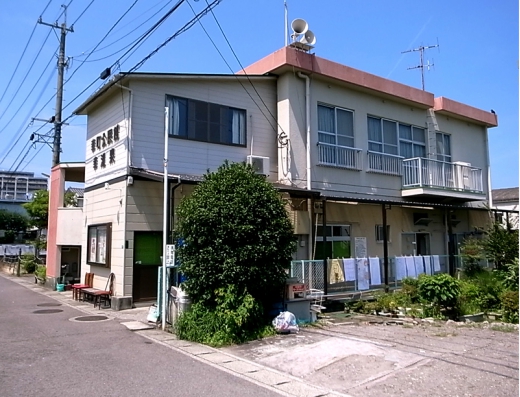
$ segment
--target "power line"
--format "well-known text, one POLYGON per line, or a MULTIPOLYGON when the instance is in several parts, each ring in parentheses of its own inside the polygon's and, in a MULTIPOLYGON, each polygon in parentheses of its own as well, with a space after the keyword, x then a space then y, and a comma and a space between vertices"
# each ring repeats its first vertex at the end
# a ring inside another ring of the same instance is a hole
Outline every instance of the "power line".
MULTIPOLYGON (((94 54, 115 44, 124 39, 128 37, 128 35, 136 31, 137 30, 159 13, 170 4, 174 0, 168 0, 166 4, 153 14, 147 19, 133 29, 122 37, 110 43, 103 47, 97 49, 96 51, 92 50, 85 50, 82 54, 71 57, 73 58, 80 58, 88 55, 84 53, 94 54)), ((134 42, 132 42, 127 45, 114 53, 105 57, 95 60, 90 60, 86 62, 94 62, 105 59, 118 53, 129 47, 134 42)), ((136 18, 131 21, 116 31, 120 31, 124 26, 127 26, 138 18, 136 18)), ((149 9, 143 13, 145 13, 154 8, 157 4, 149 9)))
MULTIPOLYGON (((12 75, 11 76, 7 86, 4 91, 1 97, 0 98, 0 103, 1 103, 4 97, 7 92, 14 77, 22 60, 29 45, 36 29, 38 22, 36 22, 34 27, 24 48, 15 68, 12 75)), ((49 1, 40 15, 41 15, 45 12, 52 1, 53 0, 49 0, 49 1)))
POLYGON ((95 0, 91 0, 91 1, 82 12, 71 25, 71 28, 73 28, 73 27, 77 22, 85 13, 88 10, 95 0))
MULTIPOLYGON (((105 85, 107 89, 116 84, 125 76, 138 69, 148 60, 172 40, 188 30, 201 18, 207 14, 210 10, 218 5, 218 4, 224 0, 215 0, 193 18, 174 34, 168 38, 153 51, 151 52, 140 61, 132 67, 129 71, 119 75, 111 81, 105 85)), ((85 89, 76 96, 71 102, 72 103, 97 81, 96 79, 85 89)), ((66 121, 75 115, 71 114, 63 121, 66 121)))
MULTIPOLYGON (((241 63, 231 45, 228 40, 213 11, 211 11, 212 14, 225 39, 243 71, 245 76, 248 80, 250 84, 259 98, 270 115, 282 132, 282 134, 285 134, 282 127, 278 123, 275 117, 267 106, 258 92, 255 86, 245 71, 241 63)), ((270 125, 272 129, 276 131, 276 127, 267 116, 251 94, 246 88, 237 75, 233 73, 236 77, 237 80, 253 102, 255 104, 266 120, 270 125)), ((200 21, 199 20, 200 25, 211 42, 231 72, 233 72, 233 70, 221 52, 218 47, 200 21)), ((188 0, 188 4, 194 13, 194 10, 188 0)), ((280 139, 281 134, 279 134, 280 139)))
MULTIPOLYGON (((32 95, 33 90, 35 89, 42 77, 49 67, 51 63, 54 58, 55 54, 54 53, 38 78, 36 82, 33 86, 29 91, 29 92, 23 101, 15 112, 11 118, 0 131, 0 134, 4 131, 11 122, 18 114, 18 113, 22 108, 25 104, 26 102, 32 95)), ((49 81, 46 83, 45 87, 46 89, 50 81, 50 78, 49 81)), ((40 96, 38 100, 41 98, 42 93, 40 96)), ((34 110, 34 105, 31 111, 34 110)))
POLYGON ((0 116, 0 120, 1 120, 14 100, 17 96, 30 73, 36 62, 36 61, 49 37, 51 32, 49 32, 46 37, 40 48, 31 65, 25 76, 20 84, 17 89, 16 92, 11 99, 11 100, 8 104, 4 109, 3 113, 0 116))

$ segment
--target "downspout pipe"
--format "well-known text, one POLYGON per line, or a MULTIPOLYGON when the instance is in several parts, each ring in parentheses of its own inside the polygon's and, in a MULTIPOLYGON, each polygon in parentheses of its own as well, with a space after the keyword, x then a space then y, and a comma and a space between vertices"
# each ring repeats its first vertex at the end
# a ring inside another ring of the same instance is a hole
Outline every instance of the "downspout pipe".
MULTIPOLYGON (((307 190, 311 191, 311 152, 310 154, 311 146, 310 144, 311 136, 310 103, 310 77, 298 71, 298 77, 299 77, 305 80, 305 95, 306 117, 306 176, 307 190)), ((308 215, 309 227, 308 250, 308 255, 309 259, 313 260, 312 254, 313 250, 312 249, 313 242, 312 229, 312 200, 308 200, 308 215)))
MULTIPOLYGON (((127 176, 129 173, 129 168, 132 164, 131 147, 131 139, 132 132, 131 134, 132 128, 131 130, 132 124, 132 111, 133 97, 133 93, 131 89, 127 87, 120 84, 115 85, 120 88, 129 92, 129 108, 128 112, 127 135, 127 176)), ((123 104, 123 110, 124 108, 124 102, 123 104)))

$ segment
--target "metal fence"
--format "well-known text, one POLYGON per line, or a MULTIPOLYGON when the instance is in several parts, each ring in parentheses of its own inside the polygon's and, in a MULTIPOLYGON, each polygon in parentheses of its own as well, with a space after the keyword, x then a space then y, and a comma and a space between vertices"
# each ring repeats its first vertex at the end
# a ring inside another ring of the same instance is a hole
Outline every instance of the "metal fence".
MULTIPOLYGON (((327 260, 327 270, 325 274, 324 260, 296 260, 291 262, 291 270, 290 275, 305 285, 306 290, 316 289, 324 291, 326 282, 328 295, 384 289, 384 258, 378 258, 340 258, 327 260)), ((432 255, 430 256, 416 256, 390 257, 388 261, 388 282, 390 288, 400 288, 402 278, 409 277, 416 278, 421 274, 431 274, 448 273, 449 265, 449 255, 432 255)), ((455 268, 460 271, 464 265, 461 257, 455 256, 455 268)), ((486 268, 493 266, 488 261, 482 261, 480 265, 486 268)))

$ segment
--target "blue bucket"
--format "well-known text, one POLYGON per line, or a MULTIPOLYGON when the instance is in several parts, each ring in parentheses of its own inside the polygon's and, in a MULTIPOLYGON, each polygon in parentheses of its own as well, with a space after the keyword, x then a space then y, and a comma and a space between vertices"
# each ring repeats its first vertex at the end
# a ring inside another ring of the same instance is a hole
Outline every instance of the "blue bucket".
POLYGON ((65 288, 65 284, 57 284, 56 286, 56 290, 59 292, 64 292, 65 288))

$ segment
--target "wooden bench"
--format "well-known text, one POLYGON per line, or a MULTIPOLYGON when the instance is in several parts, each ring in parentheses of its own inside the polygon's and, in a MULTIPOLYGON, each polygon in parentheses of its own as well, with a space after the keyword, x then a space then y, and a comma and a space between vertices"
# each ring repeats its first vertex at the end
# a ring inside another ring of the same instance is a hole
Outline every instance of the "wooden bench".
POLYGON ((96 288, 85 288, 81 289, 81 292, 85 298, 88 297, 92 298, 94 304, 94 308, 98 303, 101 310, 101 303, 104 302, 105 304, 110 302, 110 299, 113 294, 115 274, 111 272, 108 277, 106 286, 104 291, 96 288))

